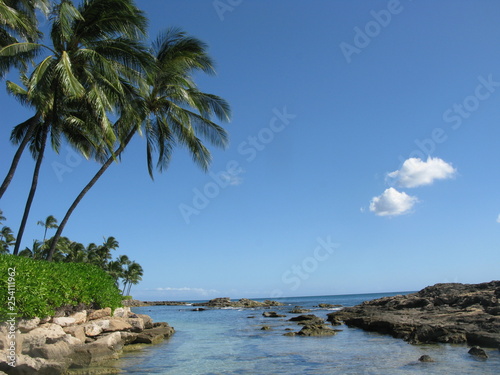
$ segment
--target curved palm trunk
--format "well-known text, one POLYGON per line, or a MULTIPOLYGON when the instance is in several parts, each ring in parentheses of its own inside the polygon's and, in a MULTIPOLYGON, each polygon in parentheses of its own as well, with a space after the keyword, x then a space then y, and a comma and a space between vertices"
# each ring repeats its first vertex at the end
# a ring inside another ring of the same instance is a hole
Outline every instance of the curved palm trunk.
POLYGON ((26 204, 23 216, 18 233, 14 250, 13 254, 18 255, 19 250, 25 228, 34 196, 37 188, 39 172, 43 158, 49 129, 50 128, 46 125, 43 131, 41 141, 41 148, 39 152, 35 166, 31 187, 26 204))
POLYGON ((21 158, 22 154, 32 135, 33 134, 39 119, 38 115, 35 115, 23 123, 29 123, 29 127, 23 139, 16 152, 12 161, 11 166, 0 188, 0 200, 7 189, 15 173, 18 164, 21 158))
POLYGON ((74 201, 68 210, 65 216, 59 225, 58 229, 51 242, 51 245, 47 259, 49 261, 51 261, 54 253, 56 245, 58 241, 62 234, 64 228, 71 215, 77 206, 86 194, 95 184, 117 157, 121 154, 128 144, 132 138, 135 133, 135 127, 128 135, 124 142, 120 146, 115 152, 113 156, 109 157, 108 159, 94 176, 91 180, 83 189, 74 201))

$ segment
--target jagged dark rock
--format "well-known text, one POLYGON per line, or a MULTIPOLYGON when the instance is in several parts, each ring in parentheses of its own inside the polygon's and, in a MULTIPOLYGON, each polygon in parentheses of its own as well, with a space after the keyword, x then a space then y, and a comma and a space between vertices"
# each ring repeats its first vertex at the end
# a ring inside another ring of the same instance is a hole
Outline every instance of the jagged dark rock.
POLYGON ((484 349, 481 348, 477 346, 473 346, 468 352, 470 354, 477 357, 486 359, 488 356, 484 350, 484 349))
POLYGON ((383 298, 365 302, 359 306, 345 308, 337 312, 328 314, 328 321, 337 324, 342 321, 350 326, 392 335, 415 344, 440 342, 445 343, 464 343, 486 347, 500 348, 500 319, 499 312, 500 281, 493 281, 488 283, 474 284, 461 284, 457 283, 437 284, 426 288, 416 293, 383 298))
POLYGON ((265 312, 262 314, 264 317, 273 318, 286 317, 286 315, 279 314, 274 311, 268 311, 270 312, 265 312))
POLYGON ((423 362, 435 362, 434 359, 433 359, 428 355, 422 355, 418 360, 418 361, 423 362))
POLYGON ((297 323, 303 325, 312 324, 323 324, 325 320, 317 316, 310 314, 308 315, 302 315, 295 317, 290 318, 289 321, 299 322, 297 323))

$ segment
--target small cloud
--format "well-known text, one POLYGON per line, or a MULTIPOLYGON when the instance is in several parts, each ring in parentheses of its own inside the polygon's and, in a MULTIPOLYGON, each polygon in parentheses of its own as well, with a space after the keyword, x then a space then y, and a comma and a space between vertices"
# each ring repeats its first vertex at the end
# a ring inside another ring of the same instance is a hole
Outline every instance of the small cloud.
POLYGON ((496 220, 497 223, 500 223, 500 214, 499 214, 496 220))
POLYGON ((417 197, 410 196, 404 192, 400 192, 395 189, 391 187, 385 190, 382 195, 371 199, 369 210, 379 216, 396 216, 408 213, 418 201, 417 197))
POLYGON ((456 169, 452 167, 452 165, 439 158, 428 157, 427 161, 423 161, 419 158, 410 158, 405 161, 399 170, 389 173, 388 177, 395 180, 398 186, 409 188, 433 184, 434 180, 447 179, 454 177, 456 173, 456 169))

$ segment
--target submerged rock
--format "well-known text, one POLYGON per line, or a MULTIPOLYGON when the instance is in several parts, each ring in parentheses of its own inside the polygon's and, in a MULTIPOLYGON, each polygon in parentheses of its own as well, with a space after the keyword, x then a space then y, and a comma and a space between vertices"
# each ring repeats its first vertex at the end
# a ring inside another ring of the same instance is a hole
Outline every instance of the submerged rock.
POLYGON ((477 346, 473 346, 468 352, 470 354, 477 357, 482 358, 488 358, 488 356, 484 350, 484 349, 481 348, 477 346))
POLYGON ((203 306, 215 308, 233 307, 244 308, 269 307, 274 306, 281 306, 285 305, 279 302, 275 301, 266 300, 262 302, 252 300, 243 298, 237 301, 233 301, 228 297, 224 297, 220 298, 216 298, 211 300, 207 302, 197 303, 193 304, 193 306, 203 306))
POLYGON ((265 317, 273 318, 286 317, 286 315, 282 315, 277 313, 274 311, 270 311, 268 312, 264 312, 262 315, 265 317))
POLYGON ((428 355, 422 355, 418 360, 418 361, 423 362, 436 362, 428 355))
POLYGON ((488 283, 476 284, 461 284, 457 283, 437 284, 426 288, 416 293, 391 297, 387 297, 365 302, 357 306, 344 308, 339 311, 328 314, 328 321, 337 325, 341 320, 349 326, 358 327, 366 330, 389 334, 397 338, 401 338, 414 344, 439 342, 446 343, 466 343, 470 345, 480 345, 486 347, 498 348, 500 344, 500 317, 496 315, 499 305, 500 289, 500 281, 493 281, 488 283))

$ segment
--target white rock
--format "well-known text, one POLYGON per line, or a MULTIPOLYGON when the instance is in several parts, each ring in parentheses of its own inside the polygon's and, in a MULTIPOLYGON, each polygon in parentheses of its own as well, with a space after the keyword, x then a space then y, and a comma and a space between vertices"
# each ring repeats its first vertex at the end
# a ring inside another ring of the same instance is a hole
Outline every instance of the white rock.
POLYGON ((52 322, 62 327, 65 327, 73 325, 76 323, 76 319, 72 317, 57 317, 52 319, 52 322))
POLYGON ((40 323, 40 318, 37 317, 33 319, 23 319, 19 320, 18 325, 18 329, 23 333, 29 332, 30 331, 36 328, 40 323))
POLYGON ((87 320, 87 311, 85 310, 78 312, 71 315, 70 314, 70 318, 74 318, 75 320, 75 324, 81 324, 86 322, 87 320))

